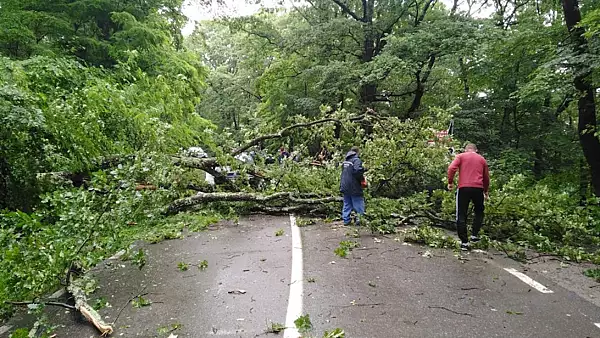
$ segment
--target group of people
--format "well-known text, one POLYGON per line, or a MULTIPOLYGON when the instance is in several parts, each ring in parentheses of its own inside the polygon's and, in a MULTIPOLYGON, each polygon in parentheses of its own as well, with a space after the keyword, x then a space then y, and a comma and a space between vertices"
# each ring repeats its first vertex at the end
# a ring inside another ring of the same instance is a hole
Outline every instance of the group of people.
MULTIPOLYGON (((300 162, 301 158, 301 152, 299 151, 292 152, 291 155, 288 151, 284 146, 280 146, 279 153, 277 159, 280 164, 284 159, 291 157, 294 162, 300 162)), ((316 165, 321 165, 325 162, 331 159, 331 154, 328 150, 324 145, 314 158, 311 164, 316 165)))
MULTIPOLYGON (((489 199, 489 186, 490 182, 487 161, 478 153, 476 145, 471 143, 466 146, 464 152, 455 156, 447 171, 448 187, 450 191, 454 190, 454 180, 457 170, 459 174, 458 187, 456 191, 456 222, 461 250, 466 251, 470 249, 470 243, 479 241, 479 233, 483 224, 484 212, 484 200, 489 199), (469 237, 466 222, 470 202, 474 205, 474 217, 471 237, 469 237)), ((359 226, 360 218, 365 212, 365 206, 363 189, 365 180, 364 176, 365 170, 363 163, 359 156, 359 147, 352 147, 345 157, 342 167, 340 190, 343 195, 343 201, 342 218, 345 225, 351 225, 351 212, 356 212, 355 224, 359 226)))

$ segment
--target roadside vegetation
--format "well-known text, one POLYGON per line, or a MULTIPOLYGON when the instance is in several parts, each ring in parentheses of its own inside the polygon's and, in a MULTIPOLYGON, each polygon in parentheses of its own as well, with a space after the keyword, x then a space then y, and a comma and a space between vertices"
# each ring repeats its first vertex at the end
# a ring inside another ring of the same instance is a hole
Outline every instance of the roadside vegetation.
MULTIPOLYGON (((459 151, 466 142, 474 142, 489 161, 492 180, 482 247, 494 246, 516 259, 524 259, 525 249, 557 255, 567 260, 600 263, 600 136, 595 102, 598 98, 600 8, 597 2, 584 1, 581 8, 554 2, 496 2, 488 8, 494 13, 488 19, 473 16, 474 8, 450 7, 436 0, 398 1, 313 0, 311 6, 264 10, 252 16, 199 22, 191 35, 183 38, 181 30, 187 20, 181 11, 182 0, 119 1, 87 0, 66 1, 8 0, 0 8, 0 317, 7 318, 16 308, 6 301, 33 301, 76 279, 71 270, 85 271, 123 249, 128 261, 142 269, 146 263, 143 251, 126 251, 136 239, 153 243, 181 237, 225 219, 235 221, 242 215, 257 212, 276 214, 296 213, 335 219, 339 211, 339 165, 350 146, 357 145, 368 171, 367 214, 362 224, 379 236, 403 230, 407 241, 435 247, 453 248, 455 242, 438 228, 453 229, 455 201, 453 193, 446 190, 445 171, 451 159, 449 148, 459 151), (324 147, 329 155, 323 160, 315 161, 324 147), (278 159, 281 146, 291 155, 278 159)), ((341 243, 335 253, 344 258, 359 243, 351 240, 341 243)), ((190 263, 205 271, 209 262, 179 262, 179 270, 188 270, 190 263)), ((326 337, 343 337, 343 330, 327 332, 326 337)), ((585 273, 598 280, 597 269, 585 273)), ((281 325, 273 323, 270 331, 281 331, 281 325)))

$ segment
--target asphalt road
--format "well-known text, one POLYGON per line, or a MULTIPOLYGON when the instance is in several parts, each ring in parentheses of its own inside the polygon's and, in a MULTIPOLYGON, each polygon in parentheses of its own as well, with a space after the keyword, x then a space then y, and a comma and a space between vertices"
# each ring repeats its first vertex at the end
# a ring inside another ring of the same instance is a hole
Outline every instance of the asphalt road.
MULTIPOLYGON (((105 297, 111 305, 99 311, 108 323, 116 319, 114 337, 276 337, 298 337, 299 333, 291 327, 278 334, 268 332, 273 323, 289 324, 300 314, 309 314, 313 327, 310 336, 321 337, 324 331, 340 328, 351 337, 600 337, 600 308, 589 301, 590 293, 583 297, 549 278, 499 254, 473 252, 458 258, 453 251, 432 249, 403 243, 391 237, 374 237, 364 231, 360 238, 347 238, 348 229, 327 224, 318 224, 292 229, 290 217, 256 216, 240 220, 239 225, 222 224, 202 233, 192 234, 184 239, 142 245, 147 253, 147 265, 142 270, 118 259, 109 260, 92 271, 100 286, 93 297, 105 297), (337 257, 333 252, 342 240, 356 240, 361 245, 344 258, 337 257), (135 309, 128 301, 141 293, 152 304, 135 309), (205 271, 195 267, 203 259, 209 263, 205 271), (178 268, 179 262, 190 264, 186 272, 178 268)), ((96 330, 69 311, 54 308, 48 312, 50 321, 59 325, 54 332, 57 337, 98 337, 96 330)), ((18 316, 4 327, 13 329, 30 323, 28 316, 18 316)), ((592 288, 588 293, 599 292, 592 288)))

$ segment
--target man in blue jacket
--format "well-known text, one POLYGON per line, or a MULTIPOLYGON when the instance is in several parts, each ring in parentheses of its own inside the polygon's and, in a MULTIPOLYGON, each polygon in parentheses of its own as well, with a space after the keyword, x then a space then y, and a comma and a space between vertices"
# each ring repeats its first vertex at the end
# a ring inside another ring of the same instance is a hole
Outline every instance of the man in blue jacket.
POLYGON ((355 225, 359 225, 359 217, 365 213, 365 207, 363 193, 363 189, 361 183, 365 169, 361 160, 359 157, 359 148, 355 146, 346 154, 345 160, 342 164, 342 169, 340 189, 344 197, 342 215, 344 225, 349 225, 351 220, 350 215, 353 209, 357 214, 355 225))

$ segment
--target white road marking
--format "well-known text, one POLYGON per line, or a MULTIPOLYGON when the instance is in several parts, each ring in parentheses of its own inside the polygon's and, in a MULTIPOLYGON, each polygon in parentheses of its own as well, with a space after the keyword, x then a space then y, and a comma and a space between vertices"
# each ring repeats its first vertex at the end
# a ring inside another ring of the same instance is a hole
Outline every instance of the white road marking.
POLYGON ((510 273, 518 278, 525 283, 529 285, 539 291, 543 293, 553 293, 553 291, 547 288, 543 285, 532 279, 526 275, 512 268, 504 268, 504 270, 510 273))
POLYGON ((600 323, 594 323, 596 327, 597 326, 599 329, 600 327, 600 323))
POLYGON ((297 226, 295 216, 290 215, 291 230, 292 236, 292 265, 291 274, 290 289, 287 312, 285 324, 284 338, 298 338, 300 335, 294 323, 294 321, 302 315, 303 303, 303 264, 302 241, 299 227, 297 226))

